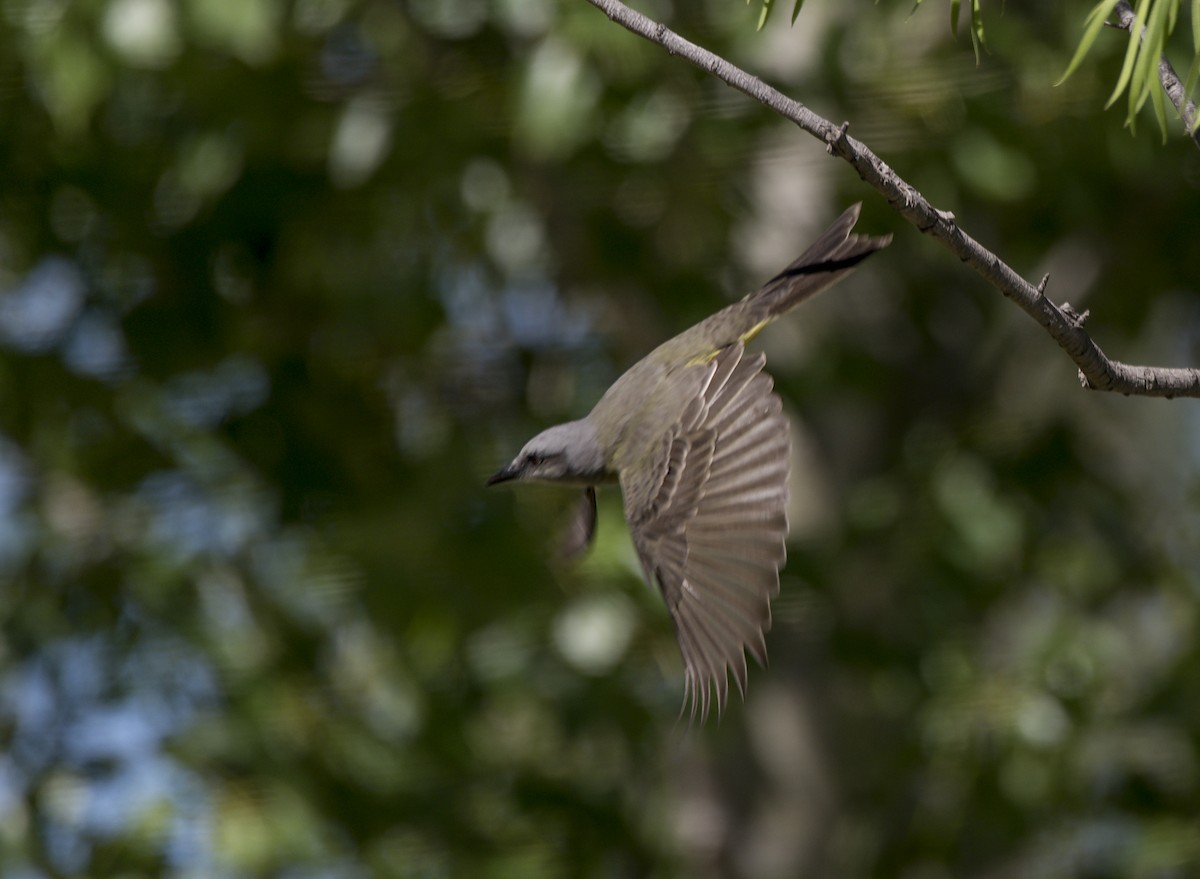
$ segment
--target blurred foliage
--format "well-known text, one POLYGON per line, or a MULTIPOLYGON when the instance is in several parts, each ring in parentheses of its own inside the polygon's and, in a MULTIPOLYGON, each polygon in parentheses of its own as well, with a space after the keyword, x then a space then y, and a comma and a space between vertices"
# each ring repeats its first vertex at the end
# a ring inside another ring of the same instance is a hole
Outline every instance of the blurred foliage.
MULTIPOLYGON (((821 147, 742 97, 571 0, 5 0, 0 6, 0 858, 5 877, 594 877, 1186 877, 1200 865, 1200 662, 1196 536, 1200 522, 1200 424, 1193 402, 1114 398, 1079 390, 1071 363, 1018 311, 894 215, 821 147), (794 427, 792 546, 769 643, 773 661, 720 723, 690 730, 676 720, 683 680, 670 625, 657 597, 641 583, 614 492, 604 492, 596 551, 576 570, 547 563, 545 541, 570 497, 483 491, 482 480, 540 426, 578 414, 641 352, 771 275, 851 200, 865 199, 863 230, 898 233, 889 251, 761 340, 794 427)), ((1122 66, 1123 35, 1100 33, 1085 67, 1054 89, 1079 32, 1079 10, 1013 2, 992 21, 980 66, 936 17, 864 2, 809 4, 795 29, 782 19, 757 32, 753 6, 675 3, 668 23, 839 120, 1030 279, 1050 272, 1049 294, 1090 310, 1094 337, 1121 360, 1196 364, 1200 159, 1189 141, 1132 138, 1097 107, 1122 66)))

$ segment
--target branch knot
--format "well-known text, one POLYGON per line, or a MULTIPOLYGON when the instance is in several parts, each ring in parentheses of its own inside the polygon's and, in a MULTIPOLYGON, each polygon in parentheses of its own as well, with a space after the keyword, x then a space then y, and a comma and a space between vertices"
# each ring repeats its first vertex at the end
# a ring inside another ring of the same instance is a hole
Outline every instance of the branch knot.
POLYGON ((845 120, 841 125, 836 132, 826 138, 826 150, 828 154, 833 155, 835 146, 844 141, 849 125, 849 120, 845 120))
MULTIPOLYGON (((1090 310, 1085 310, 1081 313, 1076 310, 1069 302, 1064 302, 1060 308, 1061 311, 1075 329, 1082 330, 1087 320, 1090 316, 1090 310)), ((1043 287, 1039 285, 1039 293, 1043 287)), ((1043 279, 1043 286, 1046 280, 1043 279)))

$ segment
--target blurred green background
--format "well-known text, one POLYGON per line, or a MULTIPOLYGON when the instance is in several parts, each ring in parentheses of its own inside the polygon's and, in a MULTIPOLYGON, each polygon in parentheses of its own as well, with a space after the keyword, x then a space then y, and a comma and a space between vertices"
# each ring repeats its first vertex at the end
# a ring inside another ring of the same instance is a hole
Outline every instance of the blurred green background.
MULTIPOLYGON (((5 877, 809 877, 895 879, 1197 876, 1200 869, 1199 412, 1194 402, 1132 399, 1080 391, 1073 366, 1044 333, 934 242, 920 236, 810 137, 577 0, 4 0, 0 5, 0 873, 5 877), (608 383, 651 346, 768 278, 853 200, 865 232, 897 234, 886 253, 760 339, 792 424, 795 450, 791 546, 769 643, 771 669, 752 671, 749 698, 703 728, 677 721, 683 678, 669 619, 639 574, 614 490, 603 497, 598 545, 580 567, 556 568, 546 546, 572 493, 484 491, 482 481, 540 427, 585 413, 608 383)), ((1200 362, 1200 152, 1175 128, 1164 145, 1149 114, 1132 137, 1121 106, 1104 113, 1126 39, 1106 33, 1080 72, 1056 89, 1090 4, 1009 3, 984 9, 989 50, 977 65, 967 34, 951 35, 945 5, 809 0, 795 27, 736 0, 658 3, 640 7, 841 123, 1030 280, 1050 272, 1049 295, 1093 312, 1088 329, 1114 358, 1170 366, 1200 362)))

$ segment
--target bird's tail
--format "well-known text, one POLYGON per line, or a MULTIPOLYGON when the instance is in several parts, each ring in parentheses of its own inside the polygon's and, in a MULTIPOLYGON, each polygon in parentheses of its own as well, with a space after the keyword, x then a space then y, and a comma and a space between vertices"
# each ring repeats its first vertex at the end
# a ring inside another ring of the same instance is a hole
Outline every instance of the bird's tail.
POLYGON ((892 235, 870 236, 852 234, 851 230, 859 217, 861 203, 856 203, 849 208, 799 257, 749 298, 754 312, 765 323, 779 316, 835 283, 849 273, 861 262, 890 243, 892 235))

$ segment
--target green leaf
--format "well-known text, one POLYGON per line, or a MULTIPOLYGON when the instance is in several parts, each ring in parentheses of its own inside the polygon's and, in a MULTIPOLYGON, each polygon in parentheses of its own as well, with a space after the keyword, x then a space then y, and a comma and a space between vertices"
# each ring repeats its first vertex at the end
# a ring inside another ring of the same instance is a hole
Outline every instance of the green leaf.
MULTIPOLYGON (((1194 57, 1187 73, 1184 79, 1184 94, 1190 96, 1200 76, 1200 53, 1197 53, 1194 57)), ((1189 134, 1195 131, 1200 125, 1200 113, 1197 113, 1189 130, 1189 134)))
POLYGON ((770 14, 774 0, 763 0, 763 3, 757 25, 757 30, 761 31, 765 24, 770 14))
POLYGON ((1139 37, 1145 25, 1145 9, 1150 0, 1140 0, 1135 10, 1135 18, 1129 36, 1129 42, 1116 86, 1111 96, 1105 105, 1106 109, 1111 106, 1124 91, 1128 85, 1132 76, 1141 42, 1139 37))
POLYGON ((1086 55, 1094 44, 1097 37, 1118 0, 1102 0, 1092 10, 1085 21, 1085 32, 1066 70, 1055 86, 1061 85, 1079 66, 1086 55))
POLYGON ((1138 60, 1131 85, 1129 113, 1130 117, 1139 112, 1149 97, 1165 144, 1168 131, 1164 98, 1158 75, 1158 65, 1165 49, 1166 38, 1172 29, 1176 4, 1167 0, 1157 0, 1150 14, 1150 19, 1145 30, 1138 60))
MULTIPOLYGON (((1150 17, 1142 36, 1130 83, 1129 110, 1130 115, 1140 111, 1150 93, 1158 90, 1157 71, 1159 59, 1162 53, 1167 28, 1166 13, 1173 4, 1162 0, 1157 1, 1150 12, 1150 17)), ((1135 25, 1134 32, 1139 30, 1135 25)))
POLYGON ((971 37, 977 65, 980 63, 980 50, 985 47, 984 32, 981 10, 981 0, 972 0, 971 17, 971 37))
POLYGON ((1191 16, 1192 26, 1193 46, 1194 52, 1200 56, 1200 0, 1192 0, 1191 5, 1191 16))
MULTIPOLYGON (((774 8, 775 0, 761 0, 762 7, 760 13, 757 24, 757 30, 761 31, 768 20, 774 8)), ((791 24, 794 25, 806 0, 794 0, 793 8, 791 14, 791 24)), ((752 0, 747 0, 747 5, 751 4, 752 0)))
POLYGON ((1167 143, 1168 126, 1163 88, 1152 88, 1150 93, 1152 106, 1161 131, 1163 145, 1167 143))
POLYGON ((1200 53, 1197 53, 1193 59, 1184 80, 1184 91, 1186 95, 1190 95, 1197 82, 1200 77, 1200 53))
MULTIPOLYGON (((971 0, 971 14, 970 34, 977 65, 980 63, 980 49, 985 45, 980 0, 971 0)), ((957 37, 958 28, 961 10, 961 0, 951 0, 950 6, 951 22, 951 33, 957 37)), ((920 4, 920 0, 916 1, 913 12, 920 4)))

